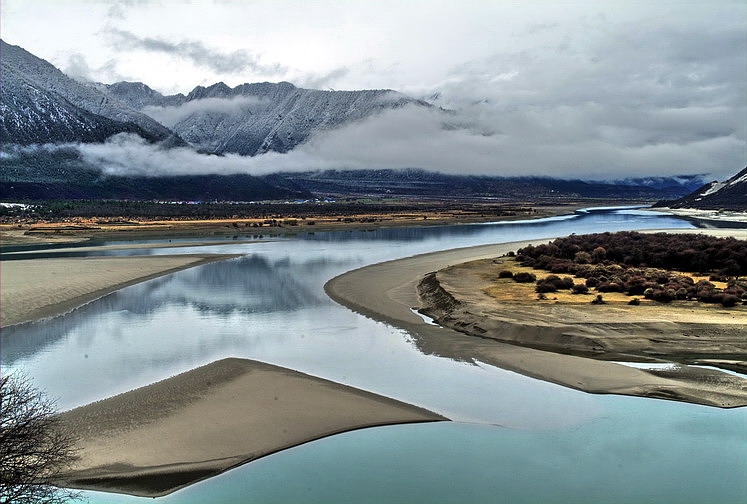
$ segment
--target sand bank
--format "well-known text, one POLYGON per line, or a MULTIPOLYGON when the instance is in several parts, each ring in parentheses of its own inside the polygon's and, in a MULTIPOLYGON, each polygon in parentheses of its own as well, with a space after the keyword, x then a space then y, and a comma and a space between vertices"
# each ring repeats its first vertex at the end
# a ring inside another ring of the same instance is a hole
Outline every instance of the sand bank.
POLYGON ((243 463, 280 450, 334 434, 366 427, 401 423, 439 421, 448 419, 424 409, 351 387, 276 366, 250 360, 230 358, 221 360, 154 384, 61 414, 63 424, 80 435, 80 459, 61 483, 70 487, 125 493, 151 497, 165 494, 243 463))
POLYGON ((118 250, 143 250, 167 248, 175 248, 198 247, 229 245, 237 245, 270 242, 272 240, 232 240, 228 241, 203 241, 181 242, 168 242, 129 244, 86 246, 39 249, 4 253, 4 255, 10 256, 36 254, 79 252, 113 251, 118 250))
POLYGON ((747 212, 708 210, 688 208, 675 209, 664 207, 650 209, 654 211, 667 213, 678 216, 687 217, 704 221, 714 221, 722 224, 727 223, 747 224, 747 212))
POLYGON ((699 228, 695 229, 653 229, 638 231, 644 233, 673 232, 684 234, 703 234, 723 238, 733 238, 747 240, 747 228, 741 228, 737 229, 731 228, 712 228, 706 229, 699 228))
MULTIPOLYGON (((422 306, 416 286, 426 274, 463 262, 496 257, 531 243, 547 243, 548 239, 483 246, 426 254, 369 266, 346 273, 331 280, 324 288, 331 297, 342 304, 366 316, 387 322, 410 332, 419 348, 424 352, 464 361, 480 361, 537 378, 592 393, 610 393, 671 399, 722 407, 747 406, 747 381, 718 371, 684 367, 680 373, 656 374, 649 371, 575 355, 561 354, 497 341, 493 339, 471 335, 448 328, 431 325, 412 312, 410 308, 422 306)), ((529 323, 522 326, 525 335, 542 336, 538 324, 529 323)), ((656 332, 655 325, 648 328, 656 332)))
MULTIPOLYGON (((616 361, 676 362, 682 364, 691 364, 701 360, 709 360, 716 366, 718 358, 728 361, 730 370, 734 368, 735 359, 747 360, 747 306, 738 305, 730 308, 685 301, 677 301, 665 304, 644 300, 640 306, 632 306, 610 294, 608 304, 597 306, 589 304, 594 295, 572 295, 561 292, 548 294, 546 300, 538 301, 532 285, 519 285, 509 279, 497 280, 498 272, 515 262, 505 259, 485 259, 454 265, 426 275, 418 287, 424 306, 423 312, 441 324, 469 334, 558 352, 616 361)), ((723 378, 747 390, 747 375, 743 381, 729 375, 723 378)), ((742 363, 747 372, 747 362, 742 363)))
POLYGON ((223 254, 179 255, 58 258, 5 261, 0 264, 0 327, 62 314, 123 287, 187 268, 239 256, 223 254))

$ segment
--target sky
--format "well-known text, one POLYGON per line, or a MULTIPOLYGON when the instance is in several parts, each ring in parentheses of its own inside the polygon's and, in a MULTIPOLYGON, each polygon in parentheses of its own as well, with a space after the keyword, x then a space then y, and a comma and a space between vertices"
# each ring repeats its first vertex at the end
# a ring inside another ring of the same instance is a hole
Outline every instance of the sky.
POLYGON ((231 86, 247 82, 287 80, 301 87, 321 89, 394 89, 453 111, 460 128, 443 129, 443 117, 415 108, 388 113, 323 136, 285 157, 247 162, 246 171, 292 167, 410 167, 502 175, 531 174, 607 179, 635 176, 703 173, 724 179, 747 165, 747 2, 615 1, 318 1, 44 0, 0 0, 0 32, 6 42, 21 46, 78 79, 110 83, 121 80, 140 81, 163 93, 189 92, 193 87, 222 81, 231 86), (380 147, 374 150, 354 147, 363 138, 380 147))

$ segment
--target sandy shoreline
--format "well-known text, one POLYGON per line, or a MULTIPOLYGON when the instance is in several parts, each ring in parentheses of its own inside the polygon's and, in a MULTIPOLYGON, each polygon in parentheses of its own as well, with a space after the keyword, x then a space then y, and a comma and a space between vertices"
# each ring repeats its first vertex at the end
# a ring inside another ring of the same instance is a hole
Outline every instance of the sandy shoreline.
POLYGON ((0 265, 0 327, 31 321, 63 314, 93 300, 130 285, 188 268, 239 256, 228 254, 186 254, 178 255, 58 258, 3 261, 0 265))
POLYGON ((678 374, 663 376, 619 364, 591 359, 574 355, 560 354, 465 334, 455 330, 428 324, 410 309, 421 306, 416 284, 428 273, 468 261, 496 257, 531 243, 546 243, 549 239, 490 245, 431 253, 369 266, 340 275, 326 284, 325 290, 336 301, 366 316, 392 324, 412 333, 416 343, 423 352, 466 361, 480 361, 537 378, 592 393, 610 393, 671 399, 714 406, 731 407, 747 405, 747 379, 736 383, 719 371, 713 376, 703 370, 689 368, 678 374))
POLYGON ((250 244, 268 242, 273 240, 231 240, 227 241, 209 241, 169 242, 149 243, 106 245, 82 246, 70 247, 50 248, 8 252, 4 252, 3 255, 12 256, 17 256, 33 254, 52 254, 72 252, 89 252, 123 250, 143 250, 167 248, 181 248, 250 244))
POLYGON ((670 214, 683 217, 687 217, 707 222, 710 221, 721 223, 747 224, 747 212, 726 211, 694 209, 690 208, 675 209, 667 207, 651 208, 651 210, 670 214))
POLYGON ((221 360, 145 387, 60 414, 64 425, 80 435, 80 459, 59 483, 65 486, 153 497, 163 495, 241 464, 296 445, 342 432, 368 427, 403 423, 441 421, 446 418, 421 408, 365 391, 284 368, 246 359, 229 358, 221 360))

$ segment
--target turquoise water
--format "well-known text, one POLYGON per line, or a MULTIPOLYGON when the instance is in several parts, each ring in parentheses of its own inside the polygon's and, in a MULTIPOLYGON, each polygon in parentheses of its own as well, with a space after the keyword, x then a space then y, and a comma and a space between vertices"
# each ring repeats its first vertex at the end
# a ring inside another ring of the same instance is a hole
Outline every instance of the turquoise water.
MULTIPOLYGON (((280 365, 426 407, 462 423, 398 426, 357 431, 328 438, 269 456, 157 500, 171 503, 334 502, 611 502, 747 502, 747 409, 725 410, 658 400, 587 394, 483 364, 460 362, 424 352, 408 333, 354 313, 329 300, 322 285, 336 275, 367 264, 442 249, 589 232, 647 228, 694 227, 689 221, 631 210, 606 210, 528 222, 308 234, 261 243, 166 249, 111 251, 100 255, 163 254, 215 252, 243 254, 240 258, 198 267, 125 288, 62 317, 3 330, 0 360, 3 370, 22 369, 67 409, 153 382, 224 357, 245 357, 280 365)), ((88 492, 91 502, 146 502, 140 498, 88 492)))
MULTIPOLYGON (((519 430, 485 425, 446 423, 382 427, 342 434, 274 454, 157 500, 166 503, 320 503, 532 503, 727 503, 742 504, 747 493, 747 452, 732 450, 735 444, 744 444, 745 415, 739 412, 715 413, 710 409, 657 402, 641 411, 635 398, 608 404, 605 416, 571 430, 519 430)), ((90 493, 91 503, 144 503, 144 498, 90 493)))

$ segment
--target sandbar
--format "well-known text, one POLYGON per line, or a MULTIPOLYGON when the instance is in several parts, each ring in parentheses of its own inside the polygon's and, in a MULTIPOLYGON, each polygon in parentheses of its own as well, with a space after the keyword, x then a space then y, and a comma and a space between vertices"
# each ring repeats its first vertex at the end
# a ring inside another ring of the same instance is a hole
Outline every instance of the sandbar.
POLYGON ((141 250, 168 248, 205 247, 209 246, 237 245, 270 242, 272 240, 232 240, 228 241, 210 241, 170 242, 144 243, 134 244, 130 243, 124 244, 99 245, 53 248, 8 252, 3 255, 11 256, 20 255, 57 253, 80 252, 89 252, 123 250, 141 250))
POLYGON ((313 440, 352 430, 382 425, 449 420, 442 416, 421 408, 365 391, 288 369, 252 360, 228 358, 194 369, 171 378, 60 414, 63 425, 79 436, 79 461, 57 482, 64 486, 152 497, 163 495, 236 466, 275 452, 313 440))
MULTIPOLYGON (((425 275, 464 262, 496 257, 530 244, 547 243, 551 238, 546 239, 464 248, 432 253, 376 264, 348 272, 333 279, 325 285, 325 290, 334 300, 368 317, 383 321, 406 330, 413 335, 414 342, 423 352, 463 361, 479 361, 529 376, 591 393, 608 393, 669 399, 721 407, 734 407, 747 405, 747 381, 720 371, 683 366, 680 373, 656 374, 650 371, 576 355, 562 354, 521 345, 516 341, 509 343, 481 336, 477 333, 469 334, 450 328, 429 324, 410 309, 424 307, 416 286, 425 275)), ((526 324, 523 329, 530 332, 531 324, 526 324)))
POLYGON ((0 263, 0 327, 16 324, 59 315, 127 286, 184 269, 239 256, 229 254, 172 255, 30 259, 4 261, 0 263))

